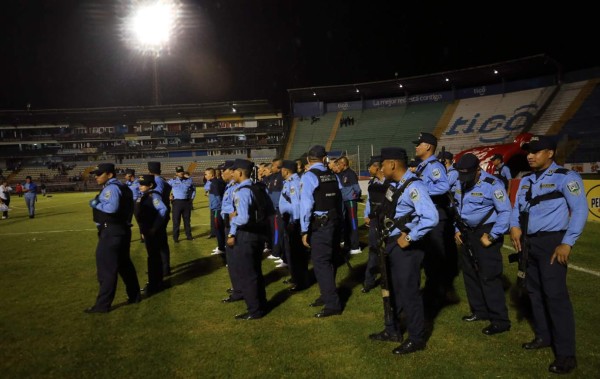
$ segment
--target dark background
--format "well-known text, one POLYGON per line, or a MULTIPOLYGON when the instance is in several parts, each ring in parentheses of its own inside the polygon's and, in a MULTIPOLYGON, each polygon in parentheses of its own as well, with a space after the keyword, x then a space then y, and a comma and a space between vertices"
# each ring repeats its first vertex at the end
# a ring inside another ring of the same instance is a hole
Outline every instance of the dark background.
MULTIPOLYGON (((597 51, 597 16, 589 8, 539 9, 533 12, 503 3, 487 3, 463 9, 456 3, 437 4, 420 2, 418 6, 403 2, 323 0, 319 1, 260 0, 180 0, 182 17, 169 51, 160 56, 159 67, 162 104, 177 104, 266 99, 287 112, 288 100, 286 89, 374 81, 413 76, 469 67, 545 53, 561 63, 565 71, 598 66, 600 60, 597 51)), ((152 58, 127 46, 123 25, 132 1, 68 0, 43 1, 25 0, 2 1, 0 48, 0 109, 24 109, 29 102, 31 109, 147 105, 152 105, 152 58)))

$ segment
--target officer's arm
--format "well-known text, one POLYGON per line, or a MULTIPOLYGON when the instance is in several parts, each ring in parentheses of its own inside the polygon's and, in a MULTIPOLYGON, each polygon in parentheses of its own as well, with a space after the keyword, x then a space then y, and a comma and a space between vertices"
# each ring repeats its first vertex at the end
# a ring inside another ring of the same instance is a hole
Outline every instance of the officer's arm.
POLYGON ((502 184, 498 180, 492 187, 492 198, 497 215, 497 217, 493 227, 489 234, 494 238, 499 238, 508 230, 511 214, 511 210, 510 201, 502 184))
POLYGON ((230 221, 231 225, 230 234, 235 235, 238 227, 242 226, 247 224, 249 220, 249 213, 248 213, 250 202, 250 198, 251 196, 249 188, 244 188, 236 193, 233 198, 237 200, 237 204, 235 210, 236 214, 230 221))
POLYGON ((369 194, 367 194, 367 198, 365 203, 364 218, 367 219, 370 213, 370 207, 369 194))
POLYGON ((439 216, 435 206, 432 201, 424 185, 419 185, 413 182, 405 191, 401 197, 408 197, 408 201, 412 202, 415 210, 415 213, 418 217, 418 222, 412 229, 409 234, 412 241, 416 241, 420 239, 437 225, 439 221, 439 216))
POLYGON ((433 162, 429 164, 429 177, 431 181, 428 186, 429 191, 429 195, 441 195, 446 193, 450 190, 447 174, 445 168, 440 163, 433 162))
POLYGON ((566 175, 561 187, 561 190, 568 204, 571 215, 565 236, 563 238, 562 243, 573 246, 581 234, 586 224, 588 213, 587 200, 584 191, 583 183, 580 176, 576 172, 571 172, 566 175))
POLYGON ((507 180, 511 180, 512 178, 512 176, 510 170, 507 166, 503 166, 503 175, 507 180))
POLYGON ((312 215, 312 211, 314 204, 313 192, 315 188, 318 183, 318 180, 314 173, 307 171, 301 178, 300 210, 301 232, 308 232, 310 224, 310 220, 312 215))
POLYGON ((120 192, 116 185, 109 185, 103 190, 98 199, 100 202, 94 207, 102 212, 109 213, 115 213, 118 211, 120 192))

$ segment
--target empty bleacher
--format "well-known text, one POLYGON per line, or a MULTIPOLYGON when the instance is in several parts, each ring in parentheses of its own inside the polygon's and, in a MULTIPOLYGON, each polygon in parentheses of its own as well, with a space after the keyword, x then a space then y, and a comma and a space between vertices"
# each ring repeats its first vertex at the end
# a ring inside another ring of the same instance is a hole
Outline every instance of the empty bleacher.
POLYGON ((332 112, 321 115, 319 120, 313 123, 311 119, 309 118, 297 121, 297 125, 294 136, 289 138, 293 141, 292 146, 288 155, 288 159, 296 159, 309 150, 311 146, 318 144, 325 145, 330 136, 333 127, 336 121, 337 116, 337 112, 332 112))

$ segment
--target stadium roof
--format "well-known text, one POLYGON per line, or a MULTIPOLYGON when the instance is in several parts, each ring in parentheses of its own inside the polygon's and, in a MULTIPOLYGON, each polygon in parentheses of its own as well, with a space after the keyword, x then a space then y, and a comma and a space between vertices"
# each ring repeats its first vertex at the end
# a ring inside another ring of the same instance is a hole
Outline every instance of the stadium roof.
POLYGON ((144 121, 164 121, 176 119, 182 122, 203 119, 214 119, 218 117, 230 116, 240 118, 251 115, 280 113, 266 100, 252 100, 250 101, 239 101, 198 104, 183 104, 148 106, 109 107, 97 108, 51 109, 0 110, 0 124, 12 124, 16 125, 31 124, 49 124, 97 122, 110 122, 123 124, 144 121))
POLYGON ((552 75, 561 76, 560 64, 550 57, 543 54, 523 58, 464 69, 382 81, 328 86, 287 89, 291 102, 305 102, 322 101, 327 102, 346 101, 387 97, 394 97, 426 93, 495 84, 522 79, 528 79, 540 76, 552 75))

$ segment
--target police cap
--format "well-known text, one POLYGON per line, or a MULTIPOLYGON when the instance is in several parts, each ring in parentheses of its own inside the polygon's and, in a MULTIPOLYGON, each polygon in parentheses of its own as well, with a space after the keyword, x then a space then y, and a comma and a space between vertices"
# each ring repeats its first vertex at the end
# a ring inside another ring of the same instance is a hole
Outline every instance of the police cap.
POLYGON ((542 150, 547 149, 552 150, 556 150, 557 145, 556 141, 553 137, 549 136, 535 135, 530 140, 528 143, 523 144, 522 149, 526 150, 531 153, 535 153, 542 150))
POLYGON ((297 168, 297 165, 295 161, 289 160, 284 160, 281 167, 284 168, 285 168, 293 172, 296 172, 297 168))
POLYGON ((491 158, 492 161, 498 159, 501 161, 503 161, 503 156, 500 154, 494 154, 491 158))
POLYGON ((471 153, 467 153, 462 156, 455 165, 455 167, 459 174, 459 178, 460 182, 472 180, 479 166, 479 159, 475 155, 471 153))
POLYGON ((248 160, 244 159, 235 159, 231 168, 232 169, 234 170, 239 169, 247 170, 249 171, 253 169, 254 163, 248 160))
POLYGON ((125 170, 125 174, 127 175, 131 175, 135 176, 135 171, 136 170, 132 169, 129 168, 125 170))
POLYGON ((412 142, 416 145, 418 145, 422 143, 426 143, 431 145, 436 146, 438 142, 436 137, 432 134, 423 132, 419 134, 419 139, 412 142))
POLYGON ((175 170, 177 173, 182 172, 184 172, 184 170, 183 166, 176 166, 175 170))
POLYGON ((150 173, 156 174, 160 174, 161 172, 161 163, 156 161, 151 161, 153 162, 148 162, 148 169, 150 173))
POLYGON ((376 163, 380 163, 381 161, 381 155, 377 155, 375 156, 371 156, 370 160, 367 167, 369 167, 374 164, 376 163))
POLYGON ((449 160, 451 161, 454 157, 452 153, 444 150, 443 155, 441 151, 440 154, 440 158, 445 160, 449 160))
POLYGON ((381 148, 381 161, 390 160, 401 160, 406 162, 408 159, 407 153, 405 149, 400 147, 383 147, 385 148, 381 148))
POLYGON ((101 163, 97 165, 93 171, 91 171, 91 174, 97 175, 101 175, 104 173, 115 173, 115 167, 113 163, 101 163))
POLYGON ((145 186, 150 186, 154 187, 155 185, 155 176, 151 174, 147 174, 143 175, 140 175, 138 178, 139 184, 145 186))
POLYGON ((321 145, 316 145, 312 147, 309 149, 308 154, 309 157, 320 158, 327 156, 327 153, 325 147, 321 145))

